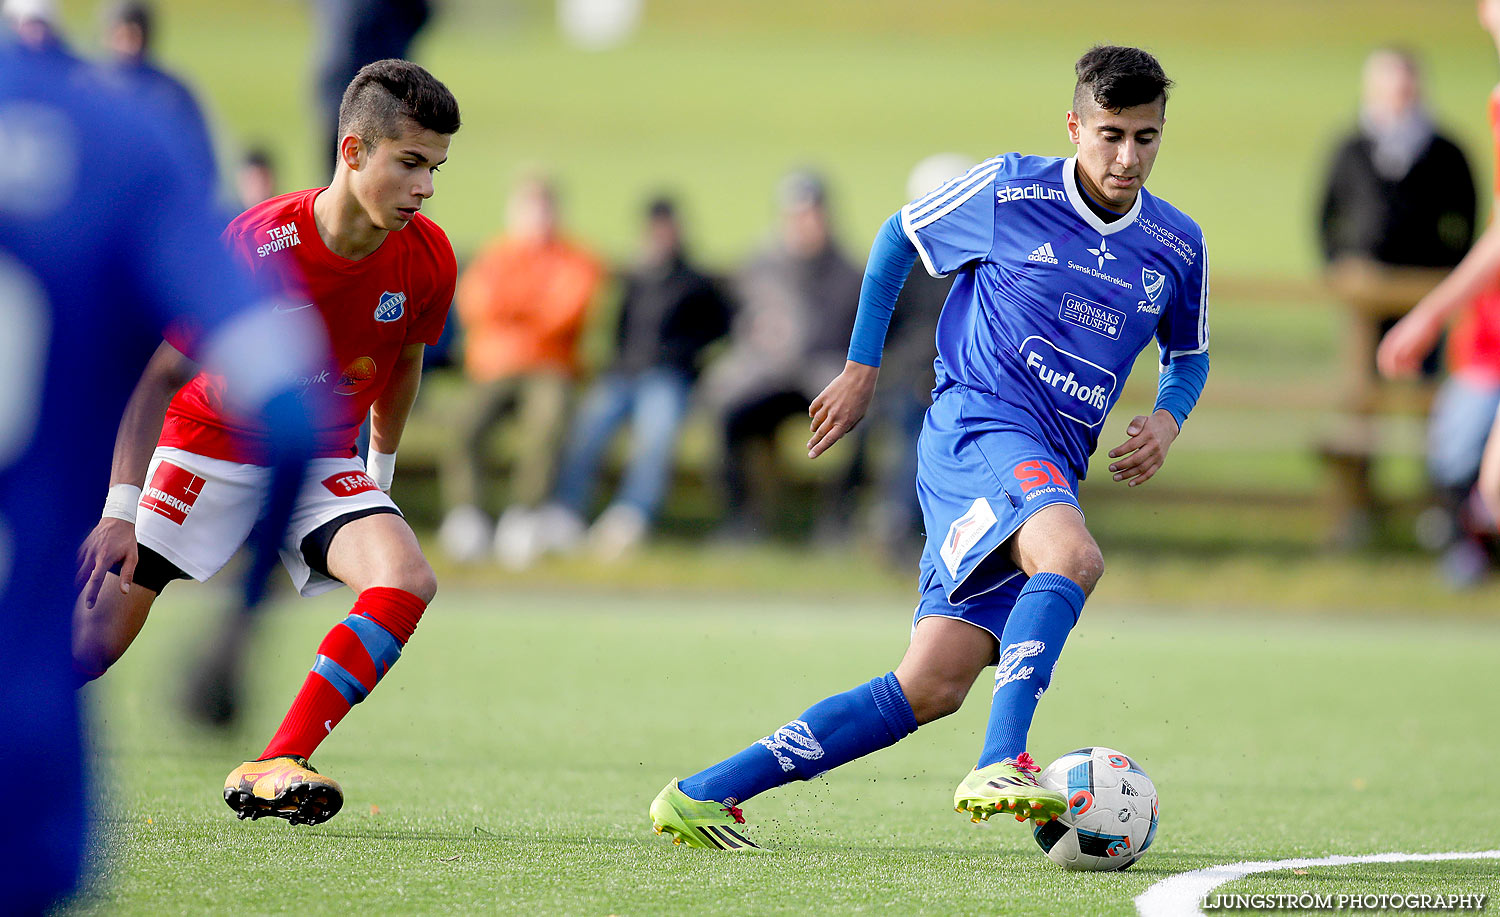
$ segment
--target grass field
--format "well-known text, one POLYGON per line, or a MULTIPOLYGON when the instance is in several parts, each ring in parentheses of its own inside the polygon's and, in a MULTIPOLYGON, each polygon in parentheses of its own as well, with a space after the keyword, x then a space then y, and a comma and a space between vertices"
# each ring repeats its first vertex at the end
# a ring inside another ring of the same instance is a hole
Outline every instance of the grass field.
MULTIPOLYGON (((1322 550, 1328 520, 1313 443, 1331 428, 1338 402, 1340 315, 1314 288, 1313 199, 1331 143, 1353 120, 1359 62, 1373 44, 1401 39, 1426 55, 1434 108, 1485 174, 1490 151, 1480 115, 1496 66, 1468 1, 1357 0, 1107 4, 951 0, 842 2, 652 0, 636 42, 595 55, 562 44, 545 0, 452 0, 415 55, 458 92, 466 119, 430 210, 465 254, 498 227, 510 179, 528 163, 556 169, 575 229, 615 258, 630 252, 641 197, 664 185, 684 194, 699 251, 718 269, 734 266, 772 225, 771 187, 785 168, 816 163, 833 175, 839 227, 854 254, 900 201, 909 165, 933 150, 1067 152, 1061 125, 1073 57, 1093 41, 1143 42, 1158 52, 1179 84, 1154 190, 1196 215, 1215 253, 1214 376, 1168 467, 1146 492, 1086 483, 1083 498, 1110 565, 1042 707, 1031 750, 1042 760, 1083 744, 1112 744, 1141 759, 1162 792, 1162 834, 1148 857, 1125 875, 1070 875, 1052 866, 1016 824, 972 825, 950 809, 952 788, 974 761, 987 691, 957 716, 818 781, 785 787, 747 805, 751 835, 776 852, 748 860, 674 848, 650 833, 645 807, 662 784, 745 746, 821 698, 891 669, 907 641, 912 565, 791 546, 729 555, 695 543, 708 510, 680 498, 668 508, 673 535, 621 569, 561 560, 518 576, 439 567, 445 589, 400 665, 315 757, 347 790, 345 812, 316 829, 236 821, 217 795, 225 772, 261 748, 349 595, 278 605, 261 633, 244 731, 227 737, 193 730, 176 713, 180 675, 223 596, 212 588, 174 585, 131 655, 90 692, 102 800, 91 887, 67 914, 455 913, 600 914, 1131 914, 1135 895, 1174 873, 1246 859, 1494 849, 1500 799, 1475 788, 1500 756, 1491 708, 1500 693, 1500 583, 1456 596, 1441 591, 1405 526, 1420 482, 1418 421, 1393 419, 1380 484, 1404 505, 1372 554, 1334 557, 1322 550)), ((323 181, 309 103, 309 5, 298 0, 162 0, 161 58, 203 89, 227 157, 246 142, 270 143, 292 188, 323 181)), ((1268 873, 1226 885, 1219 892, 1500 892, 1495 861, 1325 867, 1268 873)), ((460 395, 439 378, 426 391, 403 461, 442 453, 460 395)), ((416 475, 402 473, 395 494, 420 522, 435 519, 435 502, 416 475)), ((1115 430, 1150 400, 1154 374, 1143 362, 1109 426, 1115 430)), ((690 460, 711 468, 712 449, 700 427, 684 446, 690 460)), ((91 5, 63 3, 86 47, 91 5)))
MULTIPOLYGON (((1010 823, 975 826, 951 810, 951 789, 973 763, 987 693, 981 683, 971 706, 894 747, 813 782, 778 789, 746 805, 752 835, 775 853, 750 859, 674 848, 651 833, 644 809, 662 784, 754 741, 820 698, 890 669, 905 644, 910 601, 893 593, 833 601, 724 592, 537 591, 491 584, 442 594, 398 668, 318 752, 315 762, 345 785, 346 809, 326 826, 293 829, 278 821, 237 822, 217 795, 224 773, 262 744, 300 680, 320 635, 343 613, 347 594, 278 606, 264 623, 245 732, 228 738, 189 730, 174 713, 178 675, 218 596, 210 587, 174 587, 133 651, 89 696, 96 713, 102 808, 92 891, 66 914, 455 913, 603 914, 999 913, 1132 914, 1134 896, 1172 873, 1240 860, 1385 852, 1491 850, 1500 801, 1456 776, 1488 774, 1500 745, 1484 711, 1500 690, 1500 629, 1493 620, 1312 618, 1251 609, 1193 616, 1115 599, 1094 601, 1070 643, 1032 734, 1032 750, 1043 760, 1081 744, 1111 744, 1141 759, 1162 793, 1162 831, 1149 856, 1124 875, 1068 875, 1043 858, 1024 829, 1010 823)), ((1497 891, 1495 861, 1317 868, 1261 875, 1218 890, 1338 893, 1497 891)))

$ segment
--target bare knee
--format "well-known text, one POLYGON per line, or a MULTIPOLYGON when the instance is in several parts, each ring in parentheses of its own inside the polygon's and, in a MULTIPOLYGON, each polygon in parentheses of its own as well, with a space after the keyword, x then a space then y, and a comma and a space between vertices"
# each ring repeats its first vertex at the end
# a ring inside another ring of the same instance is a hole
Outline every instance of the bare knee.
POLYGON ((369 586, 383 586, 399 589, 415 595, 425 603, 431 603, 435 597, 438 587, 436 576, 429 563, 420 555, 407 560, 377 579, 369 586))
POLYGON ((1056 545, 1044 552, 1040 552, 1036 560, 1034 572, 1049 572, 1064 576, 1079 585, 1087 596, 1091 593, 1104 573, 1105 566, 1102 553, 1092 538, 1086 537, 1068 543, 1056 545))
POLYGON ((952 714, 960 709, 973 683, 972 679, 961 679, 936 673, 921 673, 902 679, 899 670, 898 675, 904 693, 918 724, 922 725, 952 714))
POLYGON ((1069 559, 1064 575, 1080 585, 1086 595, 1091 593, 1104 573, 1105 565, 1102 553, 1096 544, 1090 539, 1086 545, 1080 546, 1069 559))

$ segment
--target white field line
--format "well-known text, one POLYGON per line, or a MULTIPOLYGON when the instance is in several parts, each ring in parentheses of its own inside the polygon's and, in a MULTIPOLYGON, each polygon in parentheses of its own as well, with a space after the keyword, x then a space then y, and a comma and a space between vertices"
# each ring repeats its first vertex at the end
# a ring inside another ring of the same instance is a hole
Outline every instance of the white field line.
POLYGON ((1459 860, 1500 859, 1500 850, 1423 854, 1389 853, 1362 855, 1337 855, 1319 858, 1302 858, 1273 861, 1243 862, 1206 868, 1178 874, 1157 882, 1134 900, 1140 917, 1201 917, 1200 902, 1218 886, 1250 875, 1264 872, 1320 866, 1337 866, 1364 863, 1385 863, 1459 860))

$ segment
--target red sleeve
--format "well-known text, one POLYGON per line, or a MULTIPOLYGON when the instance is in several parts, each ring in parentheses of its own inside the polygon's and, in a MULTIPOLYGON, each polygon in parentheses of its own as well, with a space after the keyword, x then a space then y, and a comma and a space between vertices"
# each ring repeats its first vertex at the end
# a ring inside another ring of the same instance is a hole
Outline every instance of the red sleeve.
POLYGON ((457 273, 456 259, 449 241, 444 233, 433 224, 433 236, 430 248, 432 269, 430 283, 431 295, 424 300, 408 326, 406 336, 406 343, 423 343, 431 346, 437 344, 443 333, 450 308, 454 298, 457 273))

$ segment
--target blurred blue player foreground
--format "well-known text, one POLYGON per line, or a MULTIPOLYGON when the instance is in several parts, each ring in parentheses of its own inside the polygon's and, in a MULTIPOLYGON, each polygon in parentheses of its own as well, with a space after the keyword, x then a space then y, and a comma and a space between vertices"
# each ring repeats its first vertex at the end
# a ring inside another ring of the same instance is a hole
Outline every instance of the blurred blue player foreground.
MULTIPOLYGON (((165 131, 133 114, 134 107, 98 80, 76 78, 86 65, 57 47, 27 45, 0 35, 0 132, 7 149, 0 173, 0 371, 7 396, 0 404, 0 644, 0 769, 0 809, 12 814, 0 836, 0 909, 9 914, 44 913, 75 888, 81 868, 87 814, 80 718, 70 647, 71 613, 77 593, 74 553, 99 517, 101 494, 91 483, 107 480, 113 434, 132 386, 169 326, 190 343, 190 356, 235 382, 243 399, 233 407, 278 429, 278 481, 299 481, 308 422, 294 387, 299 371, 322 351, 322 329, 315 321, 255 306, 258 298, 219 245, 207 197, 178 152, 161 146, 165 131)), ((281 532, 270 518, 254 571, 267 569, 281 532)), ((290 505, 287 486, 277 486, 267 508, 290 505)), ((109 494, 112 502, 132 499, 129 494, 109 494)))

